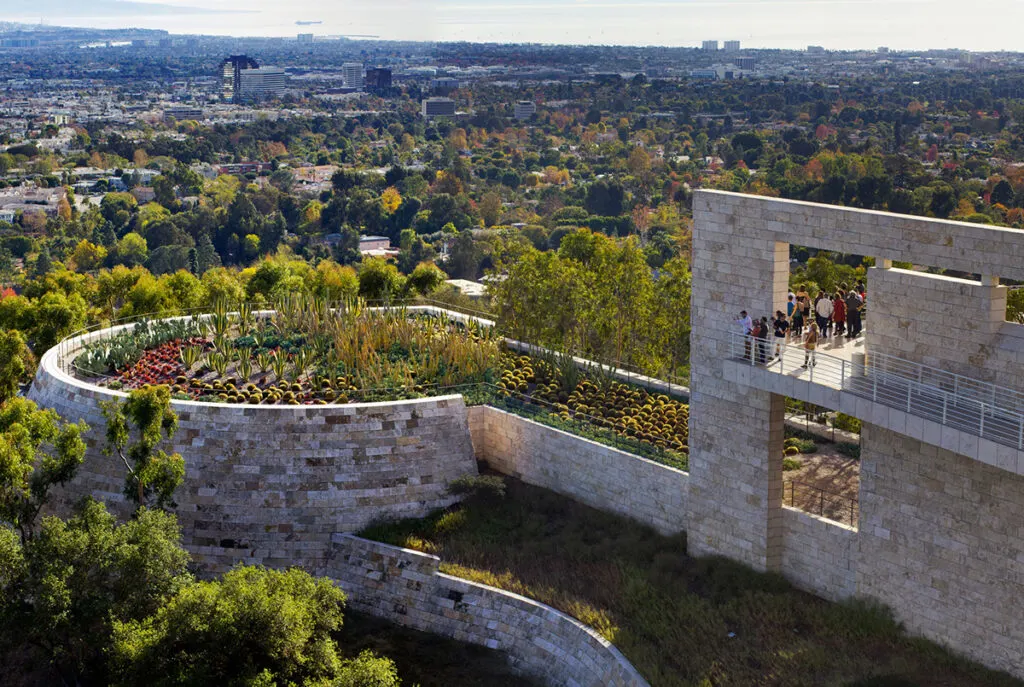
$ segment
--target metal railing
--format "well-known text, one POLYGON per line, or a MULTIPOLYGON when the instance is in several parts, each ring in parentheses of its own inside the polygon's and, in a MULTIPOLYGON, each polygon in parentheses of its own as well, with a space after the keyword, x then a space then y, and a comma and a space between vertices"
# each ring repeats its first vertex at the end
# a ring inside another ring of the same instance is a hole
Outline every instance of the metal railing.
POLYGON ((807 351, 803 345, 781 343, 772 337, 766 339, 735 333, 731 337, 730 355, 734 359, 784 375, 788 374, 815 383, 842 390, 883 405, 1007 446, 1024 450, 1024 393, 922 364, 879 353, 866 353, 861 359, 849 360, 824 353, 820 350, 807 351))
POLYGON ((834 493, 806 483, 793 480, 786 480, 783 485, 783 504, 798 510, 856 528, 858 524, 859 506, 857 498, 834 493))

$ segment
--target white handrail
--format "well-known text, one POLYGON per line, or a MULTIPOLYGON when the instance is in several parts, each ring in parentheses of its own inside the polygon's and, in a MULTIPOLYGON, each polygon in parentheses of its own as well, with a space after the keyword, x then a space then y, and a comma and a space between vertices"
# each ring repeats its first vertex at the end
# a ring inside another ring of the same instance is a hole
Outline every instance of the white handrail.
POLYGON ((781 374, 801 375, 805 369, 808 381, 855 394, 885 406, 895 408, 1000 444, 1024 450, 1024 393, 886 354, 866 353, 864 363, 853 362, 816 350, 811 354, 800 344, 781 344, 775 339, 766 339, 735 333, 731 337, 731 358, 781 374), (772 355, 778 345, 781 355, 777 357, 772 355), (806 365, 798 366, 794 360, 803 360, 806 365))

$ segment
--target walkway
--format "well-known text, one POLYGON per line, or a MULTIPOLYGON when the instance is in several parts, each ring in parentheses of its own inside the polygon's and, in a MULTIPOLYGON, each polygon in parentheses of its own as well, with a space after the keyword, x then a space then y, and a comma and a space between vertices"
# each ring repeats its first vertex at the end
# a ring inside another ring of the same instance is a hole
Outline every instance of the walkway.
POLYGON ((1024 450, 1024 394, 1013 390, 887 355, 866 353, 863 338, 852 341, 845 340, 823 340, 814 356, 813 365, 805 366, 806 351, 797 343, 782 346, 781 356, 765 360, 774 352, 774 342, 768 341, 769 350, 758 351, 759 341, 738 335, 733 335, 733 359, 781 375, 844 392, 905 413, 1018 450, 1024 450))

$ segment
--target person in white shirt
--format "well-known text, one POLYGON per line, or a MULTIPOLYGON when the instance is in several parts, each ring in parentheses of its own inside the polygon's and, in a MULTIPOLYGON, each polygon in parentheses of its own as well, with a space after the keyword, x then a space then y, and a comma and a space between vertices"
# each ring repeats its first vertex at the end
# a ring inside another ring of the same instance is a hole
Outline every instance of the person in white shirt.
POLYGON ((815 303, 815 312, 817 328, 821 334, 822 339, 828 337, 831 324, 831 319, 834 308, 832 300, 821 291, 815 303))
POLYGON ((743 334, 745 338, 744 349, 744 358, 749 359, 751 355, 751 335, 753 327, 753 322, 746 310, 740 312, 739 318, 735 321, 737 333, 743 334))

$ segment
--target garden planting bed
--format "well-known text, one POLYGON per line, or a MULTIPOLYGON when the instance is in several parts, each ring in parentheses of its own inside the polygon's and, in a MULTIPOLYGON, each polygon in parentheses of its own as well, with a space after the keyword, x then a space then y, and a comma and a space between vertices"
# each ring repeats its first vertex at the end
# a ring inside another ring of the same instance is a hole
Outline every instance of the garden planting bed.
POLYGON ((115 334, 89 343, 74 356, 73 371, 80 379, 114 390, 130 390, 147 385, 167 384, 176 400, 251 405, 326 405, 414 399, 462 392, 468 404, 492 404, 677 467, 686 467, 689 406, 679 400, 619 381, 610 370, 596 365, 582 368, 571 356, 556 354, 519 355, 508 350, 493 329, 469 320, 458 321, 399 308, 371 309, 357 301, 337 308, 315 299, 296 298, 283 300, 274 311, 256 312, 245 304, 232 311, 221 305, 208 316, 138 323, 115 334))

